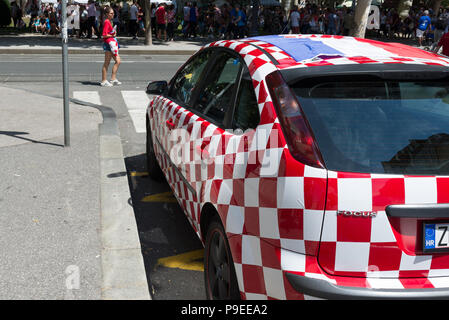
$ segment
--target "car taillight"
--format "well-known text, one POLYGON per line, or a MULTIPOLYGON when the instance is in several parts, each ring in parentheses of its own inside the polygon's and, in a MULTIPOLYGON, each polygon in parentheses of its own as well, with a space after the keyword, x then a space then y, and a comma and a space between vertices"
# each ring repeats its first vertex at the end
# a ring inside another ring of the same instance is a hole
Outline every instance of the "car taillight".
POLYGON ((267 76, 266 80, 268 88, 282 126, 283 131, 288 143, 291 154, 299 161, 307 165, 319 168, 324 168, 323 162, 319 151, 312 133, 306 120, 303 115, 303 112, 297 100, 291 90, 287 85, 278 72, 273 72, 267 76))

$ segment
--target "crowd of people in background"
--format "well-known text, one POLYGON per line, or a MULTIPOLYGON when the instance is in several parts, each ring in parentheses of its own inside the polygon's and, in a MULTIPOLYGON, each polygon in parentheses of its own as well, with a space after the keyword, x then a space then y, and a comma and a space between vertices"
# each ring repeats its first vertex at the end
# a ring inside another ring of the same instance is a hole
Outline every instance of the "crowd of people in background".
MULTIPOLYGON (((307 2, 303 7, 294 7, 287 13, 279 6, 261 6, 256 20, 252 16, 253 10, 248 6, 242 6, 238 4, 226 3, 219 7, 213 3, 199 6, 197 2, 186 2, 183 7, 176 7, 176 2, 170 4, 151 2, 150 14, 152 33, 154 38, 164 41, 172 41, 177 38, 182 39, 201 37, 222 39, 241 38, 248 36, 253 28, 252 23, 256 21, 259 34, 312 34, 350 35, 353 24, 353 8, 324 8, 307 2)), ((374 35, 379 38, 409 38, 418 40, 420 45, 435 42, 448 30, 449 9, 442 8, 437 12, 424 8, 411 7, 406 18, 401 18, 395 8, 380 8, 379 29, 375 30, 374 35)), ((56 35, 61 31, 61 1, 55 4, 45 3, 38 7, 36 0, 28 0, 24 13, 13 1, 11 11, 15 28, 28 28, 32 31, 56 35), (26 13, 31 17, 27 27, 22 18, 26 13)), ((103 15, 101 5, 93 0, 89 0, 88 4, 71 4, 68 8, 68 20, 78 19, 79 23, 69 31, 71 35, 82 38, 100 37, 103 15)), ((134 40, 145 33, 145 10, 134 0, 131 2, 124 1, 110 4, 114 12, 113 23, 121 36, 131 36, 134 40)))

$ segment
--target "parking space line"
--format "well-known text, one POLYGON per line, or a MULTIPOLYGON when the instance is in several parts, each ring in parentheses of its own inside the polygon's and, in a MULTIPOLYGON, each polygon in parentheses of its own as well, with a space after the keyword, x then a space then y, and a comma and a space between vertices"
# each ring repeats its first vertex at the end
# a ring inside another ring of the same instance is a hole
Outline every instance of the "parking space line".
POLYGON ((204 249, 201 249, 193 251, 173 256, 158 259, 157 265, 164 266, 170 268, 177 268, 185 270, 198 271, 204 271, 204 264, 202 260, 204 256, 204 249))
POLYGON ((146 196, 140 201, 145 202, 157 202, 172 203, 176 203, 177 201, 172 192, 170 190, 169 192, 165 192, 151 195, 146 196))

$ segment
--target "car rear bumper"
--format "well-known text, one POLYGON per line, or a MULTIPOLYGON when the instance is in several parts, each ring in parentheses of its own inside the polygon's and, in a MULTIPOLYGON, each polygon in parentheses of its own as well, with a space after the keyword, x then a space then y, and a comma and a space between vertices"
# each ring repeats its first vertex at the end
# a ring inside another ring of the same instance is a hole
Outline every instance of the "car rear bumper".
POLYGON ((297 291, 305 295, 315 297, 326 299, 340 300, 347 299, 360 299, 358 300, 369 299, 417 299, 421 300, 426 299, 449 299, 449 288, 404 289, 379 289, 356 287, 352 287, 340 286, 321 279, 315 279, 286 272, 285 275, 292 287, 297 291))

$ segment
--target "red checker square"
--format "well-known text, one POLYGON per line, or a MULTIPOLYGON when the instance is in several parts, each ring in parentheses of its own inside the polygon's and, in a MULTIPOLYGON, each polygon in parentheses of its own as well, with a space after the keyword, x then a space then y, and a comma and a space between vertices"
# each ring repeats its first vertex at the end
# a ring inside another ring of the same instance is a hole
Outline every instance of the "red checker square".
POLYGON ((432 270, 439 269, 449 269, 449 255, 447 254, 437 254, 432 257, 431 265, 430 269, 432 270))
POLYGON ((276 244, 274 241, 276 239, 266 239, 270 242, 265 241, 265 239, 261 238, 260 245, 261 249, 261 253, 262 265, 269 268, 281 270, 280 261, 280 240, 276 240, 276 244))
POLYGON ((303 209, 278 209, 278 216, 279 230, 280 238, 301 240, 304 238, 303 233, 303 209))
POLYGON ((251 51, 246 54, 257 57, 262 55, 264 54, 261 50, 257 49, 255 49, 251 51))
MULTIPOLYGON (((260 120, 259 124, 261 125, 266 124, 273 123, 277 117, 275 110, 271 101, 269 102, 265 102, 260 116, 260 120)), ((284 144, 282 145, 285 145, 285 141, 284 144)))
POLYGON ((261 266, 249 265, 243 264, 242 269, 244 285, 244 291, 247 293, 251 293, 262 294, 266 295, 266 291, 265 284, 263 269, 261 266))
POLYGON ((436 178, 437 184, 437 202, 440 203, 449 203, 449 178, 445 177, 443 178, 436 178))
POLYGON ((262 164, 263 158, 265 151, 266 150, 255 150, 257 151, 253 151, 249 152, 248 156, 248 160, 246 164, 245 175, 246 178, 256 178, 260 176, 260 171, 262 164))
POLYGON ((326 203, 326 210, 329 211, 334 211, 338 210, 338 179, 334 178, 329 178, 327 182, 328 182, 328 187, 326 203))
MULTIPOLYGON (((434 288, 433 284, 427 279, 419 279, 407 278, 409 279, 403 278, 405 279, 400 279, 401 284, 403 285, 405 289, 429 289, 434 288)), ((399 273, 402 274, 402 272, 399 273)))
POLYGON ((248 68, 251 75, 253 75, 255 71, 263 65, 267 63, 268 62, 257 57, 251 61, 251 62, 248 68))
POLYGON ((402 252, 398 247, 396 243, 371 243, 370 245, 369 260, 368 264, 371 268, 370 271, 384 271, 399 270, 401 260, 402 252))
POLYGON ((306 255, 305 270, 306 274, 307 273, 321 274, 322 272, 317 261, 317 257, 315 256, 310 255, 306 255))
POLYGON ((258 236, 260 235, 259 216, 259 208, 255 207, 245 207, 244 210, 244 215, 245 215, 244 219, 243 234, 247 234, 251 235, 258 236))
POLYGON ((244 189, 244 179, 235 179, 231 182, 233 182, 233 190, 230 204, 233 205, 240 206, 244 206, 244 194, 245 196, 244 189))
POLYGON ((268 95, 264 82, 265 81, 261 81, 259 85, 258 98, 258 104, 265 103, 266 99, 268 95))
POLYGON ((304 194, 305 208, 313 210, 324 210, 325 206, 326 196, 326 179, 320 178, 314 178, 304 177, 304 194))
POLYGON ((245 43, 241 43, 243 44, 238 44, 240 45, 236 46, 234 50, 237 52, 239 52, 243 49, 249 45, 245 43))
POLYGON ((385 207, 392 204, 403 204, 405 201, 405 192, 404 179, 400 178, 394 178, 390 179, 372 179, 372 198, 373 210, 385 211, 385 207))
POLYGON ((240 235, 234 235, 230 236, 229 232, 228 235, 228 241, 230 248, 234 264, 235 263, 242 263, 242 236, 240 235))
POLYGON ((207 159, 206 160, 208 164, 207 167, 207 179, 210 180, 214 178, 215 174, 215 163, 214 159, 209 158, 207 159))
POLYGON ((261 207, 276 208, 277 206, 277 178, 260 178, 259 183, 259 206, 261 207))
POLYGON ((223 179, 232 179, 233 177, 233 171, 235 164, 235 162, 236 154, 227 154, 224 156, 223 167, 223 179))
POLYGON ((429 273, 429 270, 400 270, 399 273, 399 278, 427 278, 429 273))
POLYGON ((305 249, 305 253, 308 255, 316 255, 318 251, 319 245, 319 241, 304 240, 305 249))
POLYGON ((197 163, 194 165, 195 169, 195 181, 201 181, 201 163, 197 163))
POLYGON ((284 149, 280 160, 278 176, 281 177, 300 177, 304 176, 304 172, 305 166, 301 163, 294 159, 291 155, 288 149, 284 149))
POLYGON ((320 241, 319 256, 319 261, 320 265, 327 273, 332 274, 334 273, 335 269, 336 246, 336 242, 326 242, 322 241, 321 243, 320 241))
POLYGON ((371 219, 353 216, 337 215, 337 241, 360 242, 370 242, 371 234, 371 227, 372 223, 371 219))
POLYGON ((283 272, 283 280, 285 289, 286 299, 291 300, 304 300, 304 295, 295 290, 291 285, 289 281, 286 276, 286 272, 283 272))

